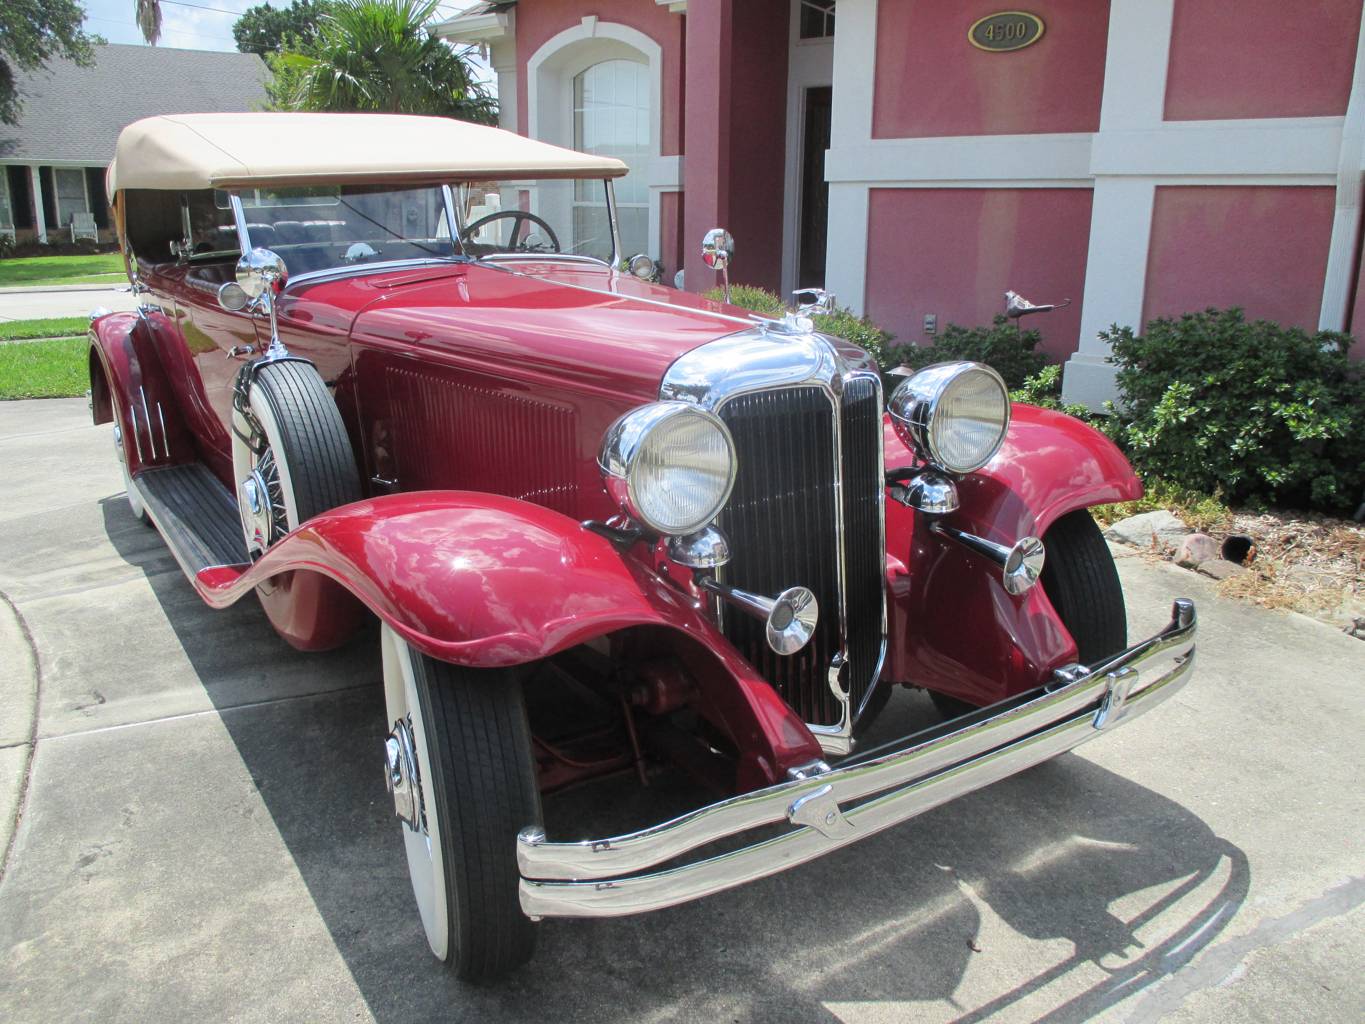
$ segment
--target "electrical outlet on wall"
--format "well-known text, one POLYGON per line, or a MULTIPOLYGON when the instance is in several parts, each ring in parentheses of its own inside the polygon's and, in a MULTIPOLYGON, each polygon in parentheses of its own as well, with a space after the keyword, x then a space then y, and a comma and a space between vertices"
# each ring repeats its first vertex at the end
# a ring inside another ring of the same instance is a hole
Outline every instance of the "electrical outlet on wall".
POLYGON ((937 315, 934 313, 925 313, 923 319, 923 329, 925 334, 933 335, 937 333, 937 315))

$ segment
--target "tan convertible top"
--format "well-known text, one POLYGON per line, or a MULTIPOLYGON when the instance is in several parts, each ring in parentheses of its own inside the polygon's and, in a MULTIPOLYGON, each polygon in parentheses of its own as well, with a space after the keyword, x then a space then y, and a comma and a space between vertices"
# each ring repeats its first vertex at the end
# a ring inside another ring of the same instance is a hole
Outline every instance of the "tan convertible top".
POLYGON ((124 189, 192 189, 354 183, 424 183, 532 178, 600 178, 624 176, 628 169, 621 161, 538 142, 503 130, 444 118, 388 114, 256 112, 250 113, 207 113, 158 116, 137 121, 122 130, 108 175, 109 195, 124 189))

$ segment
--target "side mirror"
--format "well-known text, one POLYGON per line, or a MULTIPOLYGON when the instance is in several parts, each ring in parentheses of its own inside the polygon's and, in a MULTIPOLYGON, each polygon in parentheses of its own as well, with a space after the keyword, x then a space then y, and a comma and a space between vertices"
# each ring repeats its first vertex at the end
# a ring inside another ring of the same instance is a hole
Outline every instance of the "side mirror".
POLYGON ((734 244, 732 236, 723 228, 714 228, 707 232, 703 239, 702 248, 703 262, 710 268, 720 272, 726 271, 734 250, 734 244))
POLYGON ((630 258, 627 263, 627 269, 633 276, 648 282, 654 282, 658 280, 658 269, 653 259, 645 253, 640 253, 630 258))
POLYGON ((732 236, 724 228, 713 228, 704 235, 702 246, 702 257, 705 265, 721 274, 725 300, 728 304, 731 300, 730 287, 728 277, 728 265, 733 254, 734 244, 732 236))
POLYGON ((252 300, 241 285, 235 282, 226 282, 219 287, 217 294, 219 305, 225 310, 232 312, 240 312, 251 304, 252 300))
POLYGON ((259 247, 253 249, 240 259, 236 267, 236 282, 250 299, 257 299, 269 292, 272 296, 282 290, 288 278, 287 268, 282 257, 268 249, 259 247))

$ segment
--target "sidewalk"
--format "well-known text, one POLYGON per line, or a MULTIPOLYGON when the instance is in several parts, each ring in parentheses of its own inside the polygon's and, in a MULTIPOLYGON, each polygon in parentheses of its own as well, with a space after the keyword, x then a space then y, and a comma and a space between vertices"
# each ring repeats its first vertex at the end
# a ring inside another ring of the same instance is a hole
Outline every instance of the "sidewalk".
MULTIPOLYGON (((60 287, 20 288, 0 288, 0 321, 86 316, 95 308, 102 307, 112 311, 130 311, 137 307, 136 297, 129 292, 100 285, 73 285, 60 287)), ((126 281, 119 286, 127 289, 126 281)))
MULTIPOLYGON (((36 643, 40 691, 24 635, 0 602, 0 824, 10 824, 17 793, 27 800, 0 881, 0 1007, 7 1022, 356 1021, 835 1021, 852 1024, 922 1021, 1351 1022, 1365 1020, 1365 788, 1365 645, 1314 621, 1216 598, 1211 580, 1130 554, 1119 557, 1134 638, 1165 624, 1174 595, 1196 599, 1201 625, 1198 665, 1192 682, 1156 712, 1087 746, 808 865, 700 902, 637 918, 542 923, 536 961, 501 987, 461 987, 428 955, 407 877, 400 837, 380 775, 384 708, 373 633, 332 654, 299 654, 274 636, 254 599, 217 612, 200 603, 156 533, 130 517, 106 426, 93 429, 80 399, 0 403, 0 523, 7 538, 0 587, 36 643)), ((630 777, 613 789, 586 788, 546 798, 547 826, 565 835, 636 797, 630 777)), ((923 693, 896 693, 868 743, 936 720, 923 693)))

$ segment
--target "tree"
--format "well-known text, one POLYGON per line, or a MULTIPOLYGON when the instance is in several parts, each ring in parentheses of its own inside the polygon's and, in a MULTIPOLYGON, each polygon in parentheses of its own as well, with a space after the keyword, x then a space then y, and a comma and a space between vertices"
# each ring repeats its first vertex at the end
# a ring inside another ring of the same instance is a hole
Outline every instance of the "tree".
POLYGON ((135 14, 135 20, 144 38, 149 44, 154 46, 158 42, 161 30, 162 16, 158 0, 134 0, 135 14))
POLYGON ((458 51, 431 34, 426 27, 442 0, 339 0, 329 4, 319 19, 316 39, 293 50, 267 56, 274 78, 267 86, 271 110, 368 111, 448 116, 482 123, 494 123, 497 103, 473 76, 467 50, 458 51))
POLYGON ((273 7, 267 2, 247 9, 234 24, 232 32, 238 51, 265 55, 287 49, 295 49, 314 40, 317 34, 317 23, 325 8, 325 3, 308 0, 296 0, 287 7, 273 7))
POLYGON ((30 71, 41 67, 54 57, 64 57, 82 66, 93 64, 92 44, 99 41, 98 37, 87 36, 82 30, 85 12, 74 0, 5 0, 0 5, 0 121, 9 124, 17 123, 22 106, 16 90, 16 69, 30 71))

